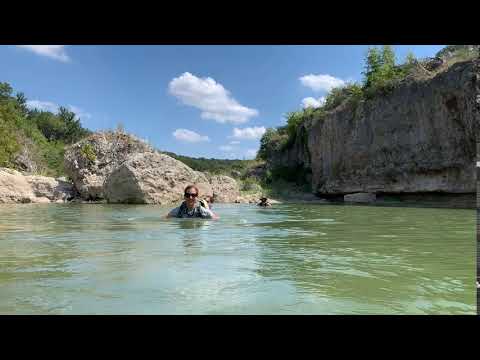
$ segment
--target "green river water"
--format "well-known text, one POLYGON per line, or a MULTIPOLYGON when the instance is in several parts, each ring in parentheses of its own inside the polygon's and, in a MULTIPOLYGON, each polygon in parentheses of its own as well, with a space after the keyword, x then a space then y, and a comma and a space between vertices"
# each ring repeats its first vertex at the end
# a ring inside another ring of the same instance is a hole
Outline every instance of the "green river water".
POLYGON ((307 204, 282 204, 266 209, 251 205, 215 204, 214 210, 222 218, 218 221, 198 220, 162 219, 169 209, 156 206, 71 204, 0 205, 0 314, 476 314, 475 284, 476 224, 475 210, 465 209, 307 204))

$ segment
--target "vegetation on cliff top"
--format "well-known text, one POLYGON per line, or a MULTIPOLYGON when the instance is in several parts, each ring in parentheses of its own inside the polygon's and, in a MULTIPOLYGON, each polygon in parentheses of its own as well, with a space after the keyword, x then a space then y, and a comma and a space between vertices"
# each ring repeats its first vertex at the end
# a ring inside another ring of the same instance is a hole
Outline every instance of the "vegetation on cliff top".
POLYGON ((18 170, 33 170, 37 173, 52 176, 63 175, 63 157, 65 144, 73 143, 88 135, 90 131, 82 127, 76 114, 61 106, 56 114, 46 111, 28 109, 27 100, 22 92, 13 94, 13 88, 7 83, 0 83, 0 166, 14 168, 18 170))

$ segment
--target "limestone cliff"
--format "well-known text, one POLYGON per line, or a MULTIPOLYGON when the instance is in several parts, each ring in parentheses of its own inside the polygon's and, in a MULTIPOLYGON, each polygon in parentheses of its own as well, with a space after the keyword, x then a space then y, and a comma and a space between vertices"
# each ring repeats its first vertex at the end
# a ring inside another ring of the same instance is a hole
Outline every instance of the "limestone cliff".
POLYGON ((438 73, 426 74, 422 77, 404 79, 389 93, 355 103, 345 103, 320 117, 307 120, 298 128, 296 138, 292 146, 269 160, 270 165, 283 164, 292 167, 301 166, 312 170, 312 189, 319 194, 345 194, 357 192, 398 193, 433 192, 462 193, 474 193, 476 189, 475 179, 476 135, 479 125, 479 120, 476 102, 480 80, 480 60, 455 63, 446 70, 438 73))

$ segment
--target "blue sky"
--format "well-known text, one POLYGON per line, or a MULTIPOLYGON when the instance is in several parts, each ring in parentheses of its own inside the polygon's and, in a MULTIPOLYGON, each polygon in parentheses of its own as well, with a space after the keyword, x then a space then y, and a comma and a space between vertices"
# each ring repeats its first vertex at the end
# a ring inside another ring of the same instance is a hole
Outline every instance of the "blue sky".
MULTIPOLYGON (((16 91, 24 92, 32 107, 54 109, 60 105, 69 107, 78 114, 84 126, 92 130, 113 129, 121 122, 127 131, 147 140, 156 148, 194 157, 221 158, 252 158, 259 145, 259 139, 264 129, 284 124, 284 114, 308 106, 319 106, 328 89, 348 81, 360 81, 362 77, 363 61, 368 46, 265 46, 261 45, 249 46, 138 46, 37 45, 33 46, 0 46, 0 81, 9 82, 16 91)), ((409 50, 419 57, 432 56, 445 45, 434 46, 403 45, 394 47, 398 61, 402 62, 409 50)))

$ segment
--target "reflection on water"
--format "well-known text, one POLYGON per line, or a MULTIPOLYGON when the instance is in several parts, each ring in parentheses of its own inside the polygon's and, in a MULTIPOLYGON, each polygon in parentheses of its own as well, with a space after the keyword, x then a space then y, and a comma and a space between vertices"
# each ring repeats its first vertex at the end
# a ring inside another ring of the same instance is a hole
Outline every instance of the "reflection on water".
POLYGON ((67 205, 1 205, 0 213, 0 313, 107 314, 199 314, 203 313, 218 314, 336 314, 395 313, 422 314, 475 314, 475 210, 395 207, 290 204, 264 209, 247 205, 217 205, 216 210, 222 218, 217 221, 194 219, 163 219, 168 209, 154 206, 77 204, 67 205))

